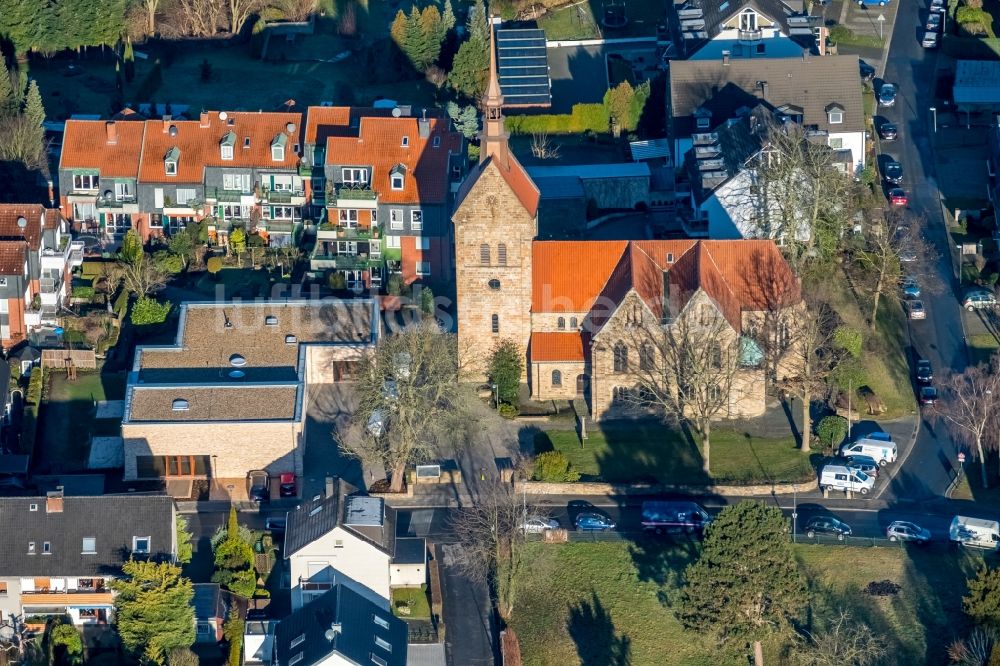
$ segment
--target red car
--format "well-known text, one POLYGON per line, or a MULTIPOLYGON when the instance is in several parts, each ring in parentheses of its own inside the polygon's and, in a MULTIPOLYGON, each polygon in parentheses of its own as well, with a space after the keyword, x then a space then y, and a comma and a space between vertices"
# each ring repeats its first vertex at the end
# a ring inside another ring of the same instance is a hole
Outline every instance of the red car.
POLYGON ((908 198, 906 192, 901 188, 894 188, 889 191, 889 199, 891 204, 895 206, 905 206, 908 202, 908 198))
POLYGON ((921 386, 919 393, 919 400, 921 405, 927 405, 927 406, 936 404, 938 398, 938 394, 936 388, 929 386, 921 386))
POLYGON ((281 498, 290 497, 297 497, 297 487, 294 473, 280 473, 280 480, 279 493, 281 498))

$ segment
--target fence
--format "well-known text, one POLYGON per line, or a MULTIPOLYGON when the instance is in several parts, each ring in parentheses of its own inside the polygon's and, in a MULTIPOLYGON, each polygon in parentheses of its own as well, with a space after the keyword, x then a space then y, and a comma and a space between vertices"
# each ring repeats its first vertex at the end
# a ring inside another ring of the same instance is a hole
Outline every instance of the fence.
MULTIPOLYGON (((835 536, 825 535, 820 535, 810 538, 803 534, 796 534, 794 540, 797 544, 810 545, 863 547, 904 548, 906 543, 898 541, 891 541, 885 538, 853 537, 846 537, 842 540, 835 536)), ((630 541, 644 537, 652 537, 652 533, 641 530, 621 531, 582 531, 566 530, 566 542, 599 542, 630 541)), ((680 532, 654 538, 665 540, 700 540, 699 535, 695 533, 691 534, 680 532)), ((526 534, 526 541, 547 541, 542 534, 526 534)), ((549 542, 559 543, 558 538, 549 542)))
POLYGON ((95 350, 42 349, 41 364, 42 368, 48 368, 63 369, 70 365, 80 369, 97 369, 95 350))

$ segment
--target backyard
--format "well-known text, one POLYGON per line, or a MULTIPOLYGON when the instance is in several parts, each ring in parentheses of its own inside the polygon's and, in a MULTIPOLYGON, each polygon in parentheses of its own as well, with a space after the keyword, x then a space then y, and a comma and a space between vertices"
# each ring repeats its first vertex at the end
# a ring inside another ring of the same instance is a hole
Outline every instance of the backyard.
MULTIPOLYGON (((708 637, 685 631, 671 611, 684 567, 696 557, 696 545, 667 544, 656 541, 553 544, 531 543, 524 561, 528 563, 511 625, 519 637, 525 665, 535 666, 620 663, 694 666, 747 663, 745 654, 725 652, 708 637)), ((872 627, 886 643, 894 663, 945 663, 948 642, 964 633, 967 625, 960 609, 966 578, 975 573, 975 556, 965 556, 956 563, 955 555, 946 551, 799 545, 795 551, 812 589, 812 602, 807 614, 813 629, 842 609, 872 627), (869 582, 889 579, 902 587, 896 596, 868 597, 862 590, 869 582)), ((765 663, 780 663, 788 641, 781 640, 765 645, 765 663)))
POLYGON ((623 28, 605 28, 599 24, 606 3, 602 0, 581 0, 574 2, 568 2, 560 7, 549 10, 544 16, 538 19, 538 27, 544 30, 548 40, 565 40, 590 39, 599 37, 612 38, 647 36, 655 36, 658 23, 664 20, 664 4, 662 0, 623 0, 628 21, 623 28))
POLYGON ((47 386, 40 413, 36 450, 35 471, 45 473, 60 473, 77 472, 86 469, 91 436, 115 436, 120 434, 120 419, 96 419, 96 402, 103 400, 120 400, 124 397, 126 377, 124 373, 110 373, 95 371, 78 371, 76 380, 70 381, 65 372, 47 371, 46 376, 47 386))
POLYGON ((584 481, 627 482, 652 481, 665 484, 758 483, 801 481, 813 477, 815 473, 809 455, 800 451, 793 436, 774 438, 763 438, 721 427, 714 428, 711 438, 711 479, 703 473, 700 441, 694 441, 683 432, 656 424, 609 425, 588 432, 588 438, 582 446, 576 432, 571 430, 542 431, 536 434, 534 444, 536 454, 553 449, 563 452, 584 481))

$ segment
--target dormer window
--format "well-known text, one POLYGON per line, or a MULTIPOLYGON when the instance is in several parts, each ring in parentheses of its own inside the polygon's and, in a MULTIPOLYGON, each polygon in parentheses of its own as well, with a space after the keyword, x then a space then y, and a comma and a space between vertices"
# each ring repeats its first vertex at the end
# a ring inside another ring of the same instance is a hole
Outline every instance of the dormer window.
POLYGON ((829 124, 842 124, 844 116, 844 108, 838 104, 834 103, 827 106, 826 110, 829 124))
POLYGON ((234 156, 234 149, 236 141, 236 133, 230 130, 223 138, 220 144, 221 160, 232 160, 234 156))
POLYGON ((709 129, 711 125, 711 119, 712 115, 710 111, 702 107, 698 107, 694 112, 694 116, 696 121, 696 127, 699 129, 709 129))
POLYGON ((391 189, 399 191, 404 189, 405 174, 406 170, 405 165, 398 165, 390 171, 390 179, 391 189))
POLYGON ((176 147, 172 147, 167 153, 164 158, 165 174, 169 176, 177 176, 178 163, 180 154, 180 150, 176 147))
POLYGON ((287 143, 287 137, 283 134, 278 134, 274 139, 271 144, 272 161, 279 162, 284 161, 285 157, 285 150, 287 143))
POLYGON ((756 31, 758 28, 758 15, 753 10, 748 10, 739 16, 739 29, 742 31, 756 31))
POLYGON ((401 147, 408 147, 409 145, 409 137, 404 135, 401 139, 401 147))

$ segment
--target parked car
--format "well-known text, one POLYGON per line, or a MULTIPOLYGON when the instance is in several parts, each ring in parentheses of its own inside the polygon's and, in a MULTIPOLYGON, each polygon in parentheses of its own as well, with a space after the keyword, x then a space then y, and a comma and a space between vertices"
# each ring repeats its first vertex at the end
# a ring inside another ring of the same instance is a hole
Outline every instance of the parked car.
POLYGON ((884 83, 880 88, 877 95, 879 105, 884 106, 894 106, 898 92, 898 88, 894 84, 884 83))
POLYGON ((990 550, 997 550, 1000 545, 1000 522, 986 519, 980 519, 955 515, 949 529, 949 536, 950 540, 966 547, 979 548, 990 550))
POLYGON ((879 138, 884 141, 892 141, 896 139, 898 134, 898 130, 895 124, 888 122, 883 122, 878 127, 879 138))
POLYGON ((906 276, 901 283, 901 289, 902 293, 905 298, 919 298, 921 294, 921 289, 917 280, 914 277, 906 276))
POLYGON ((297 485, 294 473, 287 472, 285 473, 281 473, 279 479, 279 495, 283 498, 293 498, 297 496, 297 485))
POLYGON ((877 478, 879 471, 879 467, 877 461, 869 455, 855 455, 847 456, 845 466, 851 469, 859 470, 872 477, 877 478))
POLYGON ((908 203, 908 197, 904 189, 896 187, 889 190, 889 201, 894 206, 906 206, 908 203))
POLYGON ((963 302, 963 307, 970 312, 978 309, 995 307, 997 303, 996 297, 990 291, 983 289, 973 289, 966 292, 963 302))
POLYGON ((925 24, 925 30, 930 31, 937 32, 941 30, 942 24, 942 17, 940 13, 933 10, 929 12, 927 20, 925 24))
POLYGON ((262 470, 255 470, 249 472, 247 476, 247 494, 250 501, 258 503, 267 503, 270 499, 270 480, 266 471, 262 470))
POLYGON ((900 249, 899 254, 900 261, 909 263, 917 260, 918 256, 916 251, 911 247, 905 247, 905 246, 900 249))
POLYGON ((839 541, 852 534, 850 526, 836 518, 825 516, 811 518, 806 524, 804 531, 808 538, 815 538, 816 534, 835 535, 839 541))
POLYGON ((946 4, 945 0, 931 0, 929 10, 933 12, 945 9, 946 4))
POLYGON ((650 500, 642 503, 642 524, 644 529, 659 534, 683 531, 689 533, 701 532, 707 524, 711 522, 712 518, 703 507, 693 502, 681 501, 668 501, 650 500))
POLYGON ((885 161, 883 169, 883 177, 886 181, 897 185, 901 183, 903 179, 903 171, 901 163, 893 159, 890 158, 885 161))
POLYGON ((582 513, 577 516, 575 523, 576 529, 582 531, 607 531, 612 530, 616 527, 616 523, 609 518, 603 515, 595 513, 582 513))
POLYGON ((543 516, 535 515, 526 517, 522 525, 522 532, 532 534, 539 534, 548 530, 560 528, 558 520, 543 516))
POLYGON ((858 0, 858 4, 863 7, 876 5, 879 6, 886 6, 890 0, 858 0))
POLYGON ((875 67, 867 63, 866 61, 859 59, 860 74, 862 81, 870 81, 874 79, 876 72, 875 67))
POLYGON ((283 533, 286 528, 287 520, 285 516, 278 517, 267 517, 265 520, 265 530, 273 532, 278 532, 283 533))
POLYGON ((916 378, 918 383, 923 384, 929 384, 933 379, 933 373, 932 366, 929 360, 923 359, 918 359, 916 366, 916 378))
POLYGON ((935 404, 938 399, 938 392, 936 388, 932 386, 926 385, 920 387, 919 394, 919 401, 922 406, 929 406, 935 404))
POLYGON ((858 492, 864 496, 871 490, 874 484, 874 478, 857 469, 853 469, 843 464, 826 464, 820 471, 819 486, 822 491, 837 490, 848 492, 858 492))
POLYGON ((921 46, 926 49, 930 49, 937 48, 939 44, 939 33, 929 29, 924 32, 921 42, 921 46))
POLYGON ((882 466, 896 461, 898 448, 888 433, 871 433, 851 442, 847 442, 841 445, 840 454, 845 457, 858 454, 871 456, 882 466))
POLYGON ((926 319, 927 314, 924 305, 921 300, 912 300, 907 302, 907 307, 909 319, 914 320, 921 320, 926 319))
POLYGON ((911 522, 903 521, 894 521, 887 527, 886 536, 890 541, 906 541, 915 542, 919 544, 925 544, 931 540, 931 536, 930 531, 911 522))

